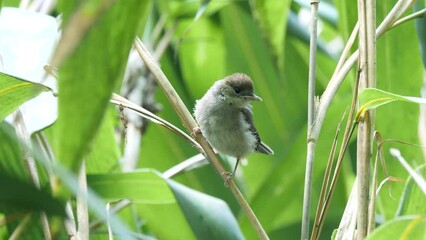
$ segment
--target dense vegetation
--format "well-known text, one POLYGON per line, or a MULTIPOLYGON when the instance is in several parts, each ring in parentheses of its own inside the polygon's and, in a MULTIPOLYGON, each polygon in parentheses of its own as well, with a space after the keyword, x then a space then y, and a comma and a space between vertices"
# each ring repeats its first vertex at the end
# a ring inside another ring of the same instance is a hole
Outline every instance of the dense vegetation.
MULTIPOLYGON (((148 1, 131 0, 127 1, 96 0, 88 1, 4 1, 0 13, 0 177, 0 239, 59 239, 77 235, 81 238, 151 239, 258 239, 256 231, 220 173, 199 152, 200 145, 192 140, 190 125, 182 119, 184 112, 175 101, 169 101, 170 91, 164 91, 159 74, 152 74, 141 58, 143 44, 154 57, 144 62, 157 63, 191 114, 194 104, 215 81, 235 72, 245 73, 253 78, 255 92, 264 100, 253 104, 254 120, 262 139, 276 152, 273 156, 254 154, 241 164, 234 180, 270 239, 299 239, 301 232, 307 146, 307 127, 310 15, 308 1, 227 0, 187 1, 170 0, 148 1)), ((335 161, 341 147, 347 145, 336 186, 332 191, 332 197, 319 239, 343 238, 336 229, 349 235, 354 234, 356 212, 351 214, 356 200, 349 201, 357 173, 357 153, 360 148, 356 122, 362 122, 367 109, 376 111, 372 134, 368 195, 374 206, 368 239, 422 239, 426 230, 426 150, 426 111, 424 105, 426 78, 426 1, 393 0, 376 2, 376 27, 391 13, 396 17, 390 21, 376 43, 375 87, 359 93, 354 91, 363 69, 354 64, 333 95, 316 143, 310 207, 311 233, 328 160, 336 140, 335 161), (346 124, 355 131, 347 139, 343 138, 346 124), (407 172, 404 159, 418 174, 407 172), (346 215, 354 224, 340 225, 346 215), (418 16, 397 22, 415 12, 421 12, 418 16), (357 104, 352 116, 350 111, 353 100, 357 104)), ((358 21, 359 12, 356 1, 324 1, 319 4, 318 48, 316 63, 315 93, 318 105, 324 102, 321 96, 331 88, 329 82, 335 72, 339 73, 338 61, 358 21)), ((222 155, 219 161, 231 171, 236 160, 222 155)), ((356 38, 345 62, 362 44, 356 38)))

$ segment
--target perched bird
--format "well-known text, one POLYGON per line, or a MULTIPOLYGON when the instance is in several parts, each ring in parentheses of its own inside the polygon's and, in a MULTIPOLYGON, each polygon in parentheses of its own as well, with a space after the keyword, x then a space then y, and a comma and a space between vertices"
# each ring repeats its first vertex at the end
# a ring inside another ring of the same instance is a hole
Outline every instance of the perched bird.
POLYGON ((208 142, 219 152, 237 158, 236 164, 230 178, 234 175, 240 160, 250 154, 256 152, 267 154, 273 154, 273 150, 261 141, 257 130, 253 122, 253 115, 251 101, 262 101, 262 99, 253 93, 253 83, 249 76, 241 73, 236 73, 221 80, 216 81, 201 99, 197 100, 194 109, 194 116, 200 127, 201 132, 208 142))

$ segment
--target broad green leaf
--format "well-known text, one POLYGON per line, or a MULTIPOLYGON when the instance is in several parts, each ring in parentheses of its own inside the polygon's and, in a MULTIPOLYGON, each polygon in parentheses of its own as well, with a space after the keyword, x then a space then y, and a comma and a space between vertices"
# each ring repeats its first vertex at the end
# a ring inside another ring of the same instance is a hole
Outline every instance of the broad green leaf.
POLYGON ((110 106, 108 111, 106 115, 101 124, 100 128, 94 141, 93 146, 90 151, 87 157, 86 162, 86 173, 89 174, 105 173, 121 169, 119 164, 120 156, 120 150, 114 132, 114 121, 117 117, 117 112, 114 106, 110 106))
MULTIPOLYGON (((426 213, 426 198, 423 192, 410 175, 407 181, 401 198, 399 208, 396 216, 413 215, 418 214, 422 214, 426 213)), ((423 164, 421 167, 417 168, 417 172, 426 179, 426 165, 423 164)))
POLYGON ((18 178, 9 176, 3 172, 0 175, 0 192, 3 194, 0 194, 0 212, 6 213, 10 213, 26 211, 34 211, 38 212, 43 211, 47 214, 52 215, 56 215, 65 216, 65 205, 58 200, 53 198, 47 191, 38 189, 30 182, 25 182, 18 178))
POLYGON ((152 171, 144 170, 144 171, 124 173, 114 173, 106 174, 88 175, 87 177, 88 185, 97 193, 105 199, 112 200, 129 199, 137 203, 162 204, 172 203, 175 201, 173 195, 164 179, 152 171))
POLYGON ((199 13, 202 6, 208 3, 204 11, 203 17, 204 16, 213 14, 219 10, 224 6, 228 5, 229 3, 228 1, 216 0, 197 0, 193 1, 169 0, 160 0, 156 2, 161 12, 168 14, 171 18, 176 18, 191 16, 195 17, 199 13))
POLYGON ((122 199, 129 199, 134 203, 133 208, 145 221, 150 230, 160 239, 170 239, 174 238, 183 239, 195 239, 175 198, 165 179, 155 172, 150 170, 143 170, 136 172, 90 175, 87 178, 89 186, 104 199, 111 201, 122 199))
POLYGON ((4 73, 0 73, 0 101, 1 105, 0 110, 0 122, 8 115, 18 108, 22 104, 27 101, 37 96, 43 92, 50 91, 51 89, 43 85, 31 82, 15 77, 9 75, 4 73))
POLYGON ((357 119, 368 110, 378 108, 378 107, 394 101, 404 101, 421 104, 426 104, 426 99, 422 98, 403 96, 378 89, 374 88, 367 88, 362 90, 359 96, 359 101, 360 107, 357 114, 357 119))
MULTIPOLYGON (((223 31, 214 19, 210 18, 202 18, 195 24, 194 24, 189 33, 184 36, 178 48, 178 51, 182 74, 186 85, 195 98, 199 98, 203 95, 198 95, 208 89, 215 81, 223 78, 226 74, 225 70, 226 64, 225 47, 224 42, 223 31)), ((192 18, 188 18, 184 20, 181 20, 180 25, 176 34, 180 36, 192 22, 192 18)))
POLYGON ((157 239, 182 239, 195 240, 196 238, 183 213, 178 203, 174 202, 175 203, 153 204, 136 204, 134 207, 134 212, 138 214, 145 222, 147 228, 154 234, 157 239))
POLYGON ((15 129, 3 120, 0 124, 0 174, 6 174, 13 177, 21 179, 23 181, 29 181, 27 173, 27 169, 24 164, 24 160, 21 153, 21 149, 19 145, 18 139, 16 135, 15 129))
POLYGON ((257 0, 253 0, 251 5, 253 8, 254 15, 258 22, 263 33, 272 47, 272 51, 274 56, 278 58, 278 66, 282 66, 284 61, 284 46, 285 36, 287 24, 288 14, 289 9, 291 1, 277 1, 257 0))
MULTIPOLYGON (((74 170, 78 169, 94 138, 104 116, 109 99, 114 88, 122 78, 128 55, 135 35, 141 25, 142 14, 150 1, 131 1, 118 2, 112 5, 106 4, 106 9, 97 9, 100 7, 105 8, 105 6, 95 1, 87 2, 77 5, 71 1, 61 1, 64 12, 65 30, 69 27, 75 28, 79 26, 69 26, 69 17, 74 13, 83 11, 88 19, 97 18, 88 23, 94 24, 82 34, 85 34, 76 45, 75 49, 71 51, 60 67, 59 78, 59 114, 55 131, 55 142, 54 147, 58 160, 74 170)), ((66 42, 72 40, 64 38, 60 40, 66 42)))
POLYGON ((394 219, 390 221, 379 227, 369 235, 366 239, 369 240, 376 240, 399 239, 424 239, 426 235, 426 218, 423 212, 423 215, 408 216, 394 219))
POLYGON ((196 235, 197 239, 245 239, 234 216, 225 202, 221 200, 199 192, 193 190, 171 180, 167 181, 184 213, 187 220, 196 235))

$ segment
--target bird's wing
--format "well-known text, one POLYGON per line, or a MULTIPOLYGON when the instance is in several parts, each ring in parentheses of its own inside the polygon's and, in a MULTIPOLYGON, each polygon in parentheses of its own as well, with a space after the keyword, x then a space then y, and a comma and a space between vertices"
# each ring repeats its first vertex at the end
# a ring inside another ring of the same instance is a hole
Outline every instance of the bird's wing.
POLYGON ((257 140, 257 145, 255 150, 260 153, 269 154, 267 155, 273 154, 273 150, 261 141, 260 137, 256 128, 254 124, 253 118, 253 114, 251 108, 252 107, 244 107, 246 108, 242 108, 241 111, 244 117, 245 121, 249 124, 250 128, 250 130, 257 140))

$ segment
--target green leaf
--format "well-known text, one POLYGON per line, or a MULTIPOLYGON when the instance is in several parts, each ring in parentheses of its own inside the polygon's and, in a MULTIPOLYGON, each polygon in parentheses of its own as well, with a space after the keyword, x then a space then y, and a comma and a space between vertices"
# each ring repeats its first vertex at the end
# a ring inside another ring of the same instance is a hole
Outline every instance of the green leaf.
MULTIPOLYGON (((421 214, 426 213, 426 199, 424 193, 410 175, 407 181, 401 198, 399 208, 396 216, 410 215, 421 214)), ((425 178, 426 178, 426 165, 424 164, 415 170, 419 173, 419 174, 425 178)))
POLYGON ((9 214, 18 211, 43 211, 48 214, 65 216, 64 209, 64 204, 54 198, 45 190, 41 190, 36 188, 28 176, 27 172, 27 168, 24 164, 24 160, 21 153, 22 153, 14 128, 5 122, 0 122, 0 205, 0 212, 9 214))
MULTIPOLYGON (((183 78, 190 92, 197 98, 202 97, 197 95, 198 94, 203 92, 211 86, 215 80, 222 79, 225 75, 226 61, 224 40, 223 31, 217 23, 211 18, 203 18, 193 25, 189 33, 185 36, 183 36, 183 40, 179 46, 179 57, 183 78)), ((183 31, 190 25, 192 24, 192 18, 188 18, 180 21, 180 27, 177 32, 177 36, 181 36, 183 31)))
POLYGON ((33 184, 29 182, 25 182, 17 178, 6 175, 4 172, 0 172, 0 192, 3 194, 0 194, 0 212, 5 212, 10 213, 16 211, 20 212, 25 211, 42 211, 50 215, 56 215, 65 216, 65 206, 58 200, 53 198, 49 193, 44 190, 37 189, 33 184))
POLYGON ((221 200, 193 190, 171 180, 167 181, 184 213, 186 218, 198 239, 245 239, 234 216, 225 202, 221 200))
POLYGON ((278 66, 282 66, 284 61, 284 43, 287 24, 288 14, 289 9, 291 1, 278 1, 258 0, 254 0, 252 5, 253 9, 254 15, 259 23, 261 29, 263 33, 272 47, 274 56, 276 56, 279 61, 278 66))
POLYGON ((120 169, 119 163, 120 157, 120 150, 118 146, 114 132, 114 119, 117 119, 117 114, 115 106, 110 106, 109 110, 107 114, 100 125, 100 128, 94 141, 93 146, 87 157, 86 162, 86 173, 89 174, 106 173, 111 171, 120 169))
POLYGON ((0 110, 0 122, 7 116, 15 110, 21 105, 27 101, 37 96, 41 93, 46 91, 50 91, 51 89, 43 85, 31 82, 0 72, 0 101, 1 105, 0 110))
POLYGON ((129 199, 137 203, 163 204, 167 203, 171 203, 175 201, 173 195, 164 179, 155 172, 148 170, 143 170, 143 171, 123 173, 100 174, 96 175, 88 175, 87 178, 88 185, 97 193, 105 199, 110 200, 129 199))
POLYGON ((90 187, 104 199, 109 200, 130 199, 134 204, 134 209, 145 221, 150 230, 160 239, 195 239, 191 230, 175 198, 166 181, 158 173, 151 170, 141 170, 143 171, 134 172, 111 174, 88 175, 87 180, 90 187))
POLYGON ((371 233, 367 238, 367 240, 376 240, 399 239, 424 239, 426 232, 426 218, 424 214, 423 215, 411 216, 403 217, 392 220, 381 226, 371 233))
MULTIPOLYGON (((59 74, 59 114, 55 131, 55 140, 54 149, 58 160, 75 171, 80 167, 83 158, 88 151, 104 116, 109 99, 114 88, 122 78, 128 55, 134 38, 143 18, 143 13, 149 1, 122 1, 109 6, 105 10, 91 9, 102 7, 92 1, 83 3, 76 11, 84 11, 88 19, 97 18, 87 30, 81 40, 66 58, 61 66, 59 74), (99 15, 89 15, 95 13, 99 15)), ((72 14, 71 9, 78 5, 69 6, 73 1, 62 1, 65 19, 72 14)), ((72 41, 69 39, 61 39, 61 41, 72 41)), ((77 27, 66 25, 66 27, 77 27)))
POLYGON ((403 96, 384 91, 379 89, 373 88, 367 88, 363 90, 359 95, 359 99, 360 107, 357 113, 357 120, 365 112, 371 109, 375 109, 381 106, 389 103, 395 101, 403 101, 421 104, 426 104, 426 99, 422 98, 403 96))
POLYGON ((7 174, 14 177, 18 177, 22 180, 28 180, 28 176, 26 174, 26 168, 24 165, 24 161, 22 157, 21 150, 17 138, 16 133, 14 128, 4 121, 0 123, 0 172, 7 174))

